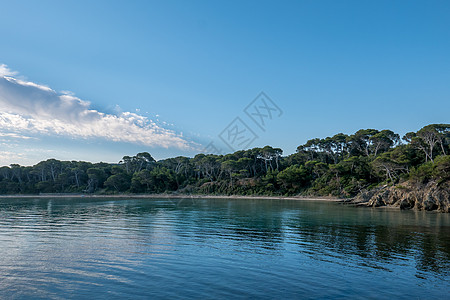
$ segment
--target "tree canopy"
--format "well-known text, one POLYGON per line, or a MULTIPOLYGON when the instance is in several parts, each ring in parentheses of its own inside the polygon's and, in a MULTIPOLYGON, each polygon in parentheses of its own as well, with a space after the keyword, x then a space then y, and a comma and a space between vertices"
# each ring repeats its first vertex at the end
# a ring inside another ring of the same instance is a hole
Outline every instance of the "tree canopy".
POLYGON ((401 140, 399 135, 390 130, 362 129, 350 135, 339 133, 331 137, 310 139, 304 144, 297 147, 296 153, 284 157, 282 149, 269 146, 237 151, 226 155, 198 154, 194 158, 180 156, 157 161, 147 152, 138 153, 134 156, 125 156, 117 164, 64 161, 49 159, 32 166, 21 166, 17 164, 0 167, 0 194, 78 193, 101 193, 105 194, 124 193, 187 193, 263 195, 329 195, 345 197, 354 195, 365 189, 370 189, 379 185, 396 184, 408 180, 424 183, 428 181, 448 182, 450 178, 450 124, 430 124, 415 132, 409 132, 401 140))

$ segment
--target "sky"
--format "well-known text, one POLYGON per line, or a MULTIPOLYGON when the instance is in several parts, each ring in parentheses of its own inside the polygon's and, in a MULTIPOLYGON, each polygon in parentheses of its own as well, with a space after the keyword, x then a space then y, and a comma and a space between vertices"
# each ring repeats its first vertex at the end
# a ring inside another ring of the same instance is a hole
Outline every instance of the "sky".
POLYGON ((285 155, 294 153, 297 147, 312 138, 324 138, 340 132, 351 134, 362 128, 390 129, 402 135, 432 123, 450 123, 450 1, 198 1, 194 0, 172 1, 0 1, 0 165, 20 164, 29 165, 48 159, 118 162, 124 156, 147 151, 157 160, 181 155, 192 156, 201 152, 228 153, 236 150, 270 145, 282 148, 285 155))

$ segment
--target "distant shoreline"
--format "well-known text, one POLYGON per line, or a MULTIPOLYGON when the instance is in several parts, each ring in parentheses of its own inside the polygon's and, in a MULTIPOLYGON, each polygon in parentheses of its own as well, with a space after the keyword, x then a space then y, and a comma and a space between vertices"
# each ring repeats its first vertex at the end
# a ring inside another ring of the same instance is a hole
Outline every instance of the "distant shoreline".
POLYGON ((170 198, 181 199, 185 199, 189 198, 196 199, 240 199, 255 200, 259 199, 270 200, 287 200, 310 201, 344 202, 344 200, 340 198, 328 197, 314 197, 292 196, 260 196, 256 195, 252 196, 236 195, 230 195, 232 196, 224 195, 185 195, 177 194, 173 195, 169 194, 134 194, 112 195, 97 195, 75 194, 41 194, 37 195, 0 195, 0 199, 23 198, 93 198, 91 199, 100 198, 114 198, 118 199, 127 198, 141 199, 145 198, 156 199, 166 199, 170 198))

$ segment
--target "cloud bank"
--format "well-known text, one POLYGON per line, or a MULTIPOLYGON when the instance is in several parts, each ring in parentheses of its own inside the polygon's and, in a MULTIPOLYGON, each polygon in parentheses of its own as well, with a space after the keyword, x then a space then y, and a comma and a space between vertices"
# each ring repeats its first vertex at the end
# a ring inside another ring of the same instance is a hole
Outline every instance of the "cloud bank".
POLYGON ((87 139, 98 138, 110 141, 134 143, 152 147, 175 148, 186 150, 191 149, 192 144, 181 135, 173 131, 162 127, 146 117, 130 112, 123 112, 117 115, 104 113, 90 108, 90 103, 80 99, 66 92, 58 93, 49 87, 13 77, 18 74, 12 71, 5 65, 0 65, 0 135, 26 138, 31 135, 38 134, 53 136, 63 136, 87 139))

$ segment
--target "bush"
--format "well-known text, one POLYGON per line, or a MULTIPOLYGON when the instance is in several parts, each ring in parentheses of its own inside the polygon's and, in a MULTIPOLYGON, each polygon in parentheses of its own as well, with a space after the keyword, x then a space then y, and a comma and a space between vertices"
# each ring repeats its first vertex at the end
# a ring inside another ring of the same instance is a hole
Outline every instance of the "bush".
POLYGON ((431 162, 427 162, 411 170, 411 179, 417 183, 421 183, 424 184, 428 182, 432 179, 433 167, 433 163, 431 162))
POLYGON ((442 183, 442 182, 450 180, 450 155, 446 155, 444 156, 440 156, 435 159, 434 163, 434 167, 432 173, 433 178, 439 182, 437 183, 442 183))

